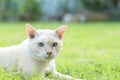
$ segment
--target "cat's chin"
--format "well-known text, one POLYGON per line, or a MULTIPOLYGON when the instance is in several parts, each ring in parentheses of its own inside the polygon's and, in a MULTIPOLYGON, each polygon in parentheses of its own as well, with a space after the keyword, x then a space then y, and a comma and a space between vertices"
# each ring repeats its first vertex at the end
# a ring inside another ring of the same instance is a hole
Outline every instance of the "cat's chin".
POLYGON ((54 59, 55 58, 46 58, 42 60, 40 61, 43 61, 48 62, 54 59))
POLYGON ((42 58, 33 58, 34 60, 39 61, 43 61, 47 62, 53 60, 55 58, 53 57, 43 57, 45 58, 40 59, 42 58))
POLYGON ((45 57, 46 60, 50 60, 54 59, 54 57, 45 57))

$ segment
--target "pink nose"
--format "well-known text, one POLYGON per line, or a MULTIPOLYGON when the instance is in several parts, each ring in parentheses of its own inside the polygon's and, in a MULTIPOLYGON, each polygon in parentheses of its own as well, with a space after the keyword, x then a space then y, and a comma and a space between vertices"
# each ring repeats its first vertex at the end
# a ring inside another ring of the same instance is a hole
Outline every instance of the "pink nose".
POLYGON ((52 52, 47 52, 47 55, 50 56, 52 55, 52 52))

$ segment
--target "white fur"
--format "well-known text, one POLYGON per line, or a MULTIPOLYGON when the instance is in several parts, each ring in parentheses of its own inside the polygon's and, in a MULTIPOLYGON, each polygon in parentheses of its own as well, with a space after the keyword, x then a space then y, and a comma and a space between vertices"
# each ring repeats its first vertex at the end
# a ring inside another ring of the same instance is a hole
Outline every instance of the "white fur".
POLYGON ((19 71, 20 71, 25 74, 31 75, 33 71, 38 75, 39 74, 43 74, 47 72, 49 72, 53 73, 55 77, 56 77, 56 76, 61 78, 61 79, 63 78, 69 80, 73 80, 74 78, 70 76, 61 74, 56 71, 54 59, 58 54, 60 52, 62 44, 61 39, 60 40, 54 30, 38 30, 34 35, 36 36, 32 39, 29 38, 22 42, 20 45, 8 47, 2 48, 0 48, 0 65, 4 68, 10 70, 11 70, 11 67, 14 67, 14 70, 19 71), (58 46, 54 48, 51 48, 51 44, 54 42, 57 42, 58 44, 58 46), (39 47, 37 43, 39 42, 43 42, 45 44, 44 47, 39 47), (52 51, 52 54, 49 58, 48 55, 46 53, 46 52, 50 52, 48 51, 52 51))

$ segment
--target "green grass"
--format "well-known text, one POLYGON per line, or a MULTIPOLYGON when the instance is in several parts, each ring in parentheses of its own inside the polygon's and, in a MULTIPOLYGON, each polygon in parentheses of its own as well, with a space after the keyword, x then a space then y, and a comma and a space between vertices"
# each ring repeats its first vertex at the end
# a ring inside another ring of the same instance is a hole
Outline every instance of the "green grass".
MULTIPOLYGON (((57 70, 62 73, 65 74, 72 75, 72 76, 77 78, 81 78, 85 80, 120 80, 120 22, 101 22, 97 23, 71 23, 67 24, 69 27, 67 31, 64 36, 63 41, 63 48, 61 52, 57 58, 56 57, 56 62, 57 70)), ((20 22, 16 23, 0 23, 0 46, 5 46, 16 45, 23 41, 27 36, 26 35, 25 26, 24 28, 24 23, 20 22)), ((38 29, 44 29, 48 28, 50 29, 54 29, 58 26, 62 25, 62 23, 58 23, 56 22, 52 23, 47 23, 43 22, 39 23, 32 22, 30 23, 38 29)), ((7 72, 6 72, 2 70, 0 72, 0 80, 3 80, 3 76, 4 76, 4 80, 21 80, 20 76, 12 75, 12 79, 10 76, 7 76, 12 74, 7 72)), ((34 78, 30 78, 33 80, 34 80, 34 78)))

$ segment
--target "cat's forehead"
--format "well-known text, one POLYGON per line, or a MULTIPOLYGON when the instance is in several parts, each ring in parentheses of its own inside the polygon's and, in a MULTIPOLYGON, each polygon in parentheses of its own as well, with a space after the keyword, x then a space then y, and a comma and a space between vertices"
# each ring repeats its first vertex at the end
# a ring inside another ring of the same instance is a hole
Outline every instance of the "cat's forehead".
POLYGON ((37 33, 40 35, 53 35, 55 31, 53 30, 45 29, 47 30, 37 30, 37 33))
POLYGON ((37 30, 38 34, 38 38, 36 38, 40 41, 44 41, 48 42, 59 41, 59 39, 55 33, 55 31, 53 30, 37 30))

